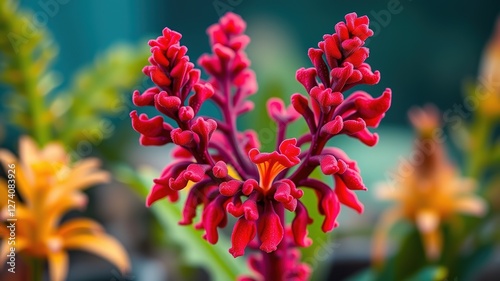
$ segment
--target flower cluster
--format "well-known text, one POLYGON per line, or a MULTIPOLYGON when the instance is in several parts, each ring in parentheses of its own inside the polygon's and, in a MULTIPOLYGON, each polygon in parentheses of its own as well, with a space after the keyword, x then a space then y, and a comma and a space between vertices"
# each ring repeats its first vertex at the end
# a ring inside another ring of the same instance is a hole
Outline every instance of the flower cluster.
POLYGON ((236 14, 228 13, 207 30, 213 53, 200 56, 198 63, 210 77, 207 81, 200 80, 200 73, 186 55, 187 47, 180 45, 181 34, 167 28, 163 29, 163 35, 149 42, 151 49, 150 64, 143 69, 156 85, 142 93, 134 92, 133 101, 136 106, 153 106, 162 114, 151 118, 134 110, 131 114, 133 128, 141 134, 140 143, 144 145, 162 145, 173 142, 176 146, 173 152, 175 160, 166 167, 159 178, 154 180, 154 185, 147 199, 148 206, 165 197, 173 201, 178 200, 180 191, 191 183, 180 224, 191 224, 196 215, 197 206, 203 205, 203 210, 197 228, 204 229, 206 241, 216 243, 218 239, 218 229, 226 226, 229 214, 237 218, 232 232, 230 253, 235 257, 243 255, 247 246, 262 250, 262 256, 251 260, 252 267, 266 280, 308 280, 308 271, 305 265, 298 265, 298 258, 285 258, 296 255, 289 247, 311 245, 306 226, 312 222, 304 205, 300 200, 303 195, 303 188, 312 188, 319 199, 319 212, 325 216, 322 228, 325 232, 333 229, 342 203, 362 213, 363 207, 353 191, 365 189, 356 163, 338 148, 327 147, 327 142, 336 135, 345 134, 371 146, 376 144, 378 137, 367 129, 377 127, 390 106, 391 94, 389 88, 377 99, 359 90, 346 98, 344 92, 358 84, 377 84, 381 74, 372 71, 366 61, 369 51, 363 46, 366 39, 373 35, 366 16, 359 17, 354 13, 346 15, 346 21, 336 24, 334 34, 325 36, 318 49, 311 48, 308 53, 314 67, 297 70, 296 78, 304 87, 308 95, 294 94, 288 107, 281 99, 273 98, 267 103, 268 113, 278 126, 276 152, 260 152, 257 134, 253 130, 239 131, 236 126, 238 116, 252 109, 254 105, 246 99, 257 91, 257 83, 245 51, 250 39, 245 33, 246 23, 236 14), (286 139, 287 126, 302 116, 310 131, 300 137, 286 139), (199 116, 200 107, 209 99, 221 110, 221 119, 199 116), (335 178, 335 188, 309 176, 318 166, 324 174, 335 178), (285 222, 285 211, 294 212, 295 216, 290 226, 285 222), (163 115, 174 121, 175 127, 165 122, 163 115), (234 167, 235 174, 227 172, 234 167))
MULTIPOLYGON (((95 159, 84 159, 69 167, 69 158, 61 144, 51 143, 39 150, 32 139, 25 137, 20 140, 20 161, 8 151, 0 149, 0 163, 8 170, 10 165, 15 164, 16 188, 23 200, 20 201, 8 191, 7 181, 0 181, 0 195, 4 198, 11 198, 15 203, 15 216, 19 222, 16 226, 16 239, 15 243, 16 251, 31 257, 47 259, 49 264, 50 274, 50 280, 59 281, 66 280, 68 265, 68 250, 83 250, 101 256, 116 265, 123 273, 130 269, 129 261, 125 250, 117 240, 106 234, 102 226, 92 220, 85 218, 74 218, 61 223, 62 217, 70 210, 84 208, 87 204, 86 195, 81 191, 91 186, 108 181, 109 174, 98 169, 100 163, 95 159)), ((11 244, 8 239, 10 235, 6 227, 1 227, 0 234, 2 247, 0 262, 4 264, 11 244)), ((6 200, 0 203, 2 222, 6 222, 12 214, 6 200)))
POLYGON ((421 236, 426 255, 429 260, 434 261, 440 258, 444 242, 443 239, 442 226, 446 222, 451 220, 458 214, 466 214, 479 217, 484 215, 486 211, 486 202, 474 193, 477 184, 471 179, 461 177, 455 166, 450 162, 440 139, 436 138, 435 131, 440 128, 440 113, 434 106, 428 106, 422 109, 418 108, 411 110, 409 116, 418 137, 414 151, 422 159, 413 165, 411 172, 406 175, 396 178, 394 185, 381 185, 377 191, 380 198, 393 201, 397 203, 392 208, 384 212, 375 233, 373 253, 375 263, 381 265, 388 238, 388 233, 391 227, 399 220, 406 220, 415 225, 421 236))

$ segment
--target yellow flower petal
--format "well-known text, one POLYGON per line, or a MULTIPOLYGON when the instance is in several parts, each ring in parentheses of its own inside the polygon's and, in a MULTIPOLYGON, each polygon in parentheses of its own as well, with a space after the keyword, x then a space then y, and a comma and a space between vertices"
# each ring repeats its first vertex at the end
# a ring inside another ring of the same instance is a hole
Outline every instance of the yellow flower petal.
POLYGON ((69 191, 80 190, 88 188, 97 184, 105 183, 110 181, 110 173, 103 171, 93 171, 92 173, 85 175, 80 176, 82 177, 76 177, 70 176, 67 181, 61 184, 65 187, 60 186, 59 189, 63 191, 69 191))
POLYGON ((117 267, 124 274, 130 270, 130 263, 126 251, 117 240, 105 234, 93 235, 84 234, 82 235, 77 235, 66 237, 63 241, 65 249, 70 249, 81 250, 89 252, 99 256, 109 261, 117 267))
POLYGON ((63 281, 66 279, 68 268, 68 255, 66 252, 62 251, 58 251, 56 252, 50 252, 48 255, 48 261, 50 273, 50 280, 53 281, 63 281))
POLYGON ((456 184, 456 193, 469 193, 474 192, 477 188, 477 183, 474 179, 468 178, 457 178, 456 181, 455 186, 456 184))
POLYGON ((63 190, 55 190, 48 194, 44 203, 44 208, 52 213, 61 213, 73 208, 82 208, 86 206, 87 202, 87 196, 83 193, 79 191, 73 192, 66 192, 63 190))
POLYGON ((60 200, 50 202, 45 205, 45 211, 46 216, 45 221, 43 225, 46 228, 44 233, 49 233, 49 230, 55 228, 59 222, 62 216, 68 211, 72 209, 83 209, 87 203, 87 199, 86 195, 80 192, 75 192, 63 197, 61 197, 60 200))
MULTIPOLYGON (((22 203, 16 204, 15 216, 17 220, 16 229, 16 239, 21 236, 25 236, 31 234, 37 222, 32 211, 26 208, 22 203)), ((6 219, 10 217, 7 207, 4 207, 1 211, 1 218, 6 219)), ((8 235, 4 236, 0 231, 0 237, 8 237, 8 235)))
POLYGON ((95 221, 89 219, 83 218, 79 218, 77 219, 73 219, 69 221, 62 224, 58 231, 58 235, 62 237, 68 237, 73 235, 89 233, 100 233, 105 232, 103 228, 100 224, 95 221))
POLYGON ((478 197, 474 197, 470 196, 469 197, 461 198, 456 200, 454 204, 455 204, 455 209, 459 212, 476 216, 481 216, 485 215, 487 208, 487 206, 484 200, 478 197))
POLYGON ((88 158, 90 159, 85 159, 81 160, 74 164, 71 171, 71 177, 81 177, 86 175, 94 171, 100 170, 99 169, 101 165, 101 161, 99 159, 95 158, 88 158))
POLYGON ((382 184, 378 184, 375 188, 375 195, 377 199, 386 200, 393 200, 397 199, 401 197, 400 192, 401 187, 399 187, 385 183, 380 183, 382 184))
POLYGON ((439 215, 434 211, 429 209, 425 209, 417 212, 415 218, 417 227, 421 233, 426 233, 434 231, 439 227, 440 220, 439 215))
POLYGON ((59 143, 57 143, 53 142, 46 145, 41 152, 41 157, 45 160, 49 160, 54 163, 64 164, 68 162, 69 158, 65 151, 63 146, 59 143))
POLYGON ((429 260, 433 261, 437 260, 440 256, 442 247, 442 237, 441 233, 439 229, 435 229, 437 230, 430 232, 421 234, 422 236, 424 247, 427 257, 429 260))
POLYGON ((38 147, 34 140, 27 136, 24 136, 20 138, 19 143, 19 147, 20 161, 24 164, 28 166, 32 164, 33 163, 39 162, 43 160, 42 158, 38 147))
POLYGON ((430 210, 422 210, 416 213, 416 224, 421 234, 423 241, 424 248, 428 259, 431 260, 435 260, 439 257, 441 253, 442 243, 442 239, 439 227, 440 221, 439 215, 437 213, 430 210))
POLYGON ((484 51, 480 67, 480 73, 479 77, 484 81, 479 82, 486 84, 489 90, 495 91, 497 93, 491 93, 497 95, 499 90, 500 64, 500 19, 498 19, 495 30, 487 46, 484 51))
MULTIPOLYGON (((7 165, 15 164, 15 176, 16 188, 18 192, 22 195, 25 202, 31 202, 33 198, 33 192, 31 184, 26 175, 21 163, 17 159, 12 153, 6 150, 0 150, 0 161, 6 171, 10 169, 7 165)), ((1 198, 7 198, 6 196, 1 198)))
POLYGON ((7 197, 8 193, 7 182, 5 181, 0 180, 0 198, 5 198, 5 199, 0 201, 0 208, 7 205, 7 199, 10 197, 7 197))

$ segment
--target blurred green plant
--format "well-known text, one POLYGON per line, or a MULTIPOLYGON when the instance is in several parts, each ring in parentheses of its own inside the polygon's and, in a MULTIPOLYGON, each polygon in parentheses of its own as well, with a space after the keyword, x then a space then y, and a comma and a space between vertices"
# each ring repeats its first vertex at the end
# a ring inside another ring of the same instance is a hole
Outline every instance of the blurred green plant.
MULTIPOLYGON (((80 110, 73 114, 71 120, 62 114, 56 114, 58 99, 63 96, 72 95, 77 99, 82 99, 77 105, 85 107, 97 116, 101 116, 105 113, 112 113, 113 108, 104 106, 100 103, 89 103, 75 93, 77 89, 71 89, 64 93, 56 91, 62 80, 55 72, 51 70, 51 66, 58 52, 57 44, 53 41, 51 36, 44 26, 34 23, 34 13, 19 10, 19 2, 14 0, 0 1, 0 33, 4 35, 0 37, 0 77, 1 87, 10 90, 5 97, 3 106, 8 110, 2 111, 2 117, 21 129, 22 133, 32 136, 41 148, 55 140, 62 144, 61 149, 68 150, 79 136, 75 130, 70 131, 78 120, 88 118, 80 110), (55 126, 58 118, 65 118, 63 125, 55 126), (63 131, 68 137, 62 141, 59 137, 63 131)), ((78 90, 88 90, 86 97, 96 98, 101 93, 97 89, 105 88, 108 99, 118 98, 124 89, 137 85, 140 76, 136 74, 142 65, 136 62, 142 58, 145 62, 147 52, 131 47, 115 48, 105 56, 100 59, 100 64, 96 64, 96 68, 112 71, 115 66, 121 71, 117 74, 125 77, 118 79, 111 75, 104 76, 101 71, 102 78, 93 80, 87 72, 98 72, 92 67, 76 76, 77 82, 89 76, 88 83, 95 83, 97 88, 85 88, 83 82, 78 90), (124 59, 131 56, 136 59, 124 59), (96 84, 101 80, 103 84, 96 84)), ((32 272, 34 280, 41 280, 43 273, 43 262, 34 255, 32 272)), ((78 130, 89 129, 93 124, 78 124, 78 130)), ((67 109, 71 111, 78 107, 73 102, 68 104, 67 109)), ((59 155, 53 149, 45 157, 55 157, 59 155)), ((65 185, 57 186, 57 192, 64 192, 65 185)), ((66 271, 66 263, 59 270, 66 271)), ((34 153, 33 149, 23 153, 34 153)), ((126 254, 119 252, 114 250, 117 255, 126 254)), ((29 190, 37 186, 27 186, 29 190)), ((39 193, 38 197, 45 198, 39 193)), ((58 280, 65 277, 59 276, 58 280)), ((36 157, 34 154, 28 157, 36 157)), ((68 205, 67 208, 75 208, 68 205)))
POLYGON ((112 133, 109 129, 110 125, 103 122, 103 117, 128 117, 130 99, 129 95, 123 96, 124 93, 135 87, 145 87, 140 83, 143 76, 140 70, 149 56, 149 48, 144 48, 142 43, 137 47, 124 44, 119 44, 111 47, 103 54, 99 55, 92 64, 83 68, 75 75, 69 88, 57 94, 55 99, 50 102, 50 108, 53 118, 56 136, 67 144, 72 146, 80 140, 85 139, 89 133, 98 130, 98 134, 104 138, 112 133))
POLYGON ((68 88, 58 91, 62 78, 49 68, 58 54, 58 47, 46 29, 40 26, 33 25, 27 37, 26 29, 29 24, 28 20, 33 18, 32 13, 18 11, 18 1, 1 1, 0 6, 0 33, 8 35, 0 37, 0 56, 2 60, 0 80, 3 84, 10 86, 11 93, 7 96, 8 114, 13 124, 18 125, 35 138, 39 144, 43 145, 52 139, 58 139, 68 147, 74 147, 78 141, 87 138, 87 134, 98 131, 102 137, 109 136, 110 124, 103 124, 103 117, 114 117, 128 113, 129 97, 123 94, 135 87, 139 87, 143 76, 140 71, 149 56, 149 49, 141 44, 137 47, 124 44, 112 45, 107 52, 96 57, 95 61, 77 72, 68 88))
POLYGON ((454 115, 447 115, 449 130, 462 151, 465 165, 464 175, 474 180, 479 188, 478 194, 485 200, 490 208, 485 216, 479 217, 461 216, 450 222, 441 226, 443 233, 443 245, 442 254, 438 260, 430 261, 426 258, 422 242, 414 226, 410 226, 397 237, 404 237, 397 240, 395 253, 384 262, 385 266, 378 270, 370 269, 355 276, 349 280, 377 281, 388 280, 451 280, 446 278, 460 278, 460 280, 473 280, 485 265, 487 265, 500 241, 500 207, 500 176, 497 171, 500 166, 500 141, 498 134, 500 119, 500 20, 497 25, 497 30, 485 51, 479 75, 477 81, 467 83, 461 109, 466 110, 459 113, 450 111, 454 115), (469 120, 464 119, 470 116, 469 120))
POLYGON ((477 80, 466 83, 464 101, 474 104, 474 107, 465 107, 470 110, 471 119, 455 133, 455 138, 462 149, 466 160, 466 174, 478 181, 481 196, 487 201, 490 208, 488 213, 482 220, 474 219, 469 219, 464 227, 465 231, 456 239, 456 243, 471 242, 472 248, 468 255, 450 264, 450 269, 459 276, 472 277, 474 273, 481 269, 493 255, 495 248, 500 242, 500 189, 500 175, 498 171, 500 164, 500 139, 498 133, 500 126, 500 18, 496 24, 496 28, 484 50, 477 80))
POLYGON ((0 6, 0 33, 7 36, 0 36, 0 57, 2 61, 0 81, 11 86, 12 94, 8 95, 8 105, 13 111, 9 112, 13 122, 28 130, 42 146, 50 140, 50 112, 47 110, 45 96, 58 85, 57 76, 48 69, 57 53, 57 48, 46 30, 42 28, 35 28, 29 31, 29 37, 25 37, 27 25, 27 19, 32 17, 32 13, 18 11, 18 1, 1 1, 0 6))
MULTIPOLYGON (((230 248, 230 242, 227 236, 221 234, 216 245, 212 245, 202 238, 201 231, 191 227, 179 227, 178 222, 181 217, 183 207, 181 201, 174 203, 163 200, 150 207, 151 211, 164 230, 162 233, 168 234, 165 238, 173 241, 183 247, 183 258, 187 264, 200 266, 208 271, 213 280, 218 280, 225 281, 236 280, 239 275, 244 274, 248 274, 246 263, 243 258, 233 258, 226 249, 230 248)), ((150 169, 142 169, 139 173, 131 168, 124 165, 117 166, 114 173, 119 181, 130 187, 145 200, 150 188, 150 184, 158 173, 150 169)))

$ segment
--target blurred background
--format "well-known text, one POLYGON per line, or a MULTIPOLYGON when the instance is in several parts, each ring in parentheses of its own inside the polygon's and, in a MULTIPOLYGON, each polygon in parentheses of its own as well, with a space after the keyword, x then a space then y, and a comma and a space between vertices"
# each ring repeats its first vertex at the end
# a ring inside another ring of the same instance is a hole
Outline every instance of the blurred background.
MULTIPOLYGON (((322 261, 323 280, 344 280, 351 274, 369 265, 370 230, 381 212, 387 205, 378 201, 374 195, 377 183, 386 180, 387 172, 396 167, 401 158, 409 154, 413 143, 413 132, 408 121, 407 112, 411 107, 434 103, 444 112, 463 104, 465 84, 476 79, 483 50, 494 29, 495 23, 500 13, 500 2, 496 0, 458 1, 454 2, 410 0, 364 1, 285 1, 241 0, 175 1, 89 0, 43 1, 20 1, 21 7, 40 15, 40 24, 49 30, 59 49, 52 68, 62 79, 56 90, 71 86, 71 77, 83 66, 92 64, 111 47, 124 43, 147 47, 147 40, 158 36, 166 26, 183 34, 182 44, 189 48, 188 54, 193 62, 209 48, 205 30, 225 12, 230 11, 240 14, 247 23, 247 32, 252 39, 248 52, 259 83, 259 94, 252 98, 258 103, 272 96, 286 97, 296 92, 305 93, 299 83, 295 81, 295 72, 298 68, 311 66, 306 53, 309 47, 316 47, 323 34, 334 32, 334 25, 350 12, 369 16, 375 34, 369 41, 370 57, 367 61, 373 69, 382 72, 379 85, 361 88, 378 97, 387 86, 393 90, 392 106, 379 129, 380 141, 376 147, 370 148, 341 137, 335 144, 345 150, 359 165, 369 191, 357 193, 366 208, 362 216, 344 208, 339 219, 340 227, 334 230, 333 237, 327 236, 326 258, 322 261)), ((78 253, 71 255, 69 280, 211 280, 206 269, 185 263, 180 256, 183 251, 182 246, 164 239, 165 235, 137 195, 123 184, 115 183, 89 190, 90 205, 85 214, 104 224, 107 230, 124 244, 131 256, 133 267, 131 276, 121 276, 109 265, 90 255, 78 253), (160 248, 156 241, 163 241, 160 248)), ((137 135, 132 129, 126 113, 134 108, 129 101, 133 89, 144 89, 147 82, 141 78, 129 91, 123 91, 124 102, 120 111, 107 115, 106 119, 113 124, 112 132, 93 145, 90 154, 102 158, 106 168, 111 170, 115 162, 125 162, 136 168, 146 166, 159 170, 170 160, 168 148, 139 147, 137 135)), ((23 133, 5 115, 7 104, 2 104, 0 146, 15 151, 18 137, 23 133)), ((257 129, 265 148, 272 140, 268 135, 269 120, 261 118, 263 111, 258 108, 238 124, 243 128, 254 126, 248 121, 258 118, 257 129)), ((464 163, 456 145, 448 138, 445 144, 453 160, 464 163)), ((492 257, 484 266, 500 265, 499 259, 492 257)), ((0 87, 0 97, 7 95, 7 91, 0 87)), ((205 107, 207 114, 213 109, 205 107)))

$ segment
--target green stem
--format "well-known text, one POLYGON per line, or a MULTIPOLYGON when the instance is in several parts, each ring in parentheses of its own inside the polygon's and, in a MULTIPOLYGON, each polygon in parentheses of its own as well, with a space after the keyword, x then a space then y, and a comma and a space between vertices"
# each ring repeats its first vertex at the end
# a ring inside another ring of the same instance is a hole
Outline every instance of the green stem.
POLYGON ((30 59, 28 54, 19 53, 17 58, 19 66, 19 69, 23 78, 22 88, 28 98, 29 104, 29 108, 30 116, 33 128, 32 134, 35 139, 39 145, 45 145, 49 141, 50 137, 50 130, 47 122, 45 122, 45 116, 44 99, 42 95, 36 90, 36 78, 32 77, 30 71, 30 59))
POLYGON ((43 281, 43 260, 39 258, 34 257, 33 259, 32 257, 32 279, 30 280, 37 281, 43 281))
POLYGON ((486 167, 484 167, 487 161, 488 155, 485 153, 489 153, 489 146, 490 148, 489 138, 492 131, 493 124, 491 120, 478 115, 471 129, 471 136, 472 140, 471 146, 468 152, 468 159, 467 176, 471 177, 475 179, 481 179, 481 178, 486 167))
MULTIPOLYGON (((25 45, 24 44, 29 44, 29 42, 25 42, 16 49, 12 51, 11 56, 18 68, 20 82, 16 85, 14 87, 20 95, 24 95, 27 97, 29 105, 29 115, 32 127, 31 134, 40 145, 46 144, 50 138, 49 124, 46 122, 44 105, 45 103, 43 95, 37 90, 37 84, 38 76, 34 75, 35 63, 31 57, 36 50, 25 45)), ((8 17, 1 23, 5 25, 3 30, 15 32, 16 30, 15 26, 19 23, 14 20, 17 15, 13 14, 12 18, 8 17)), ((33 38, 40 34, 36 34, 33 38)))

